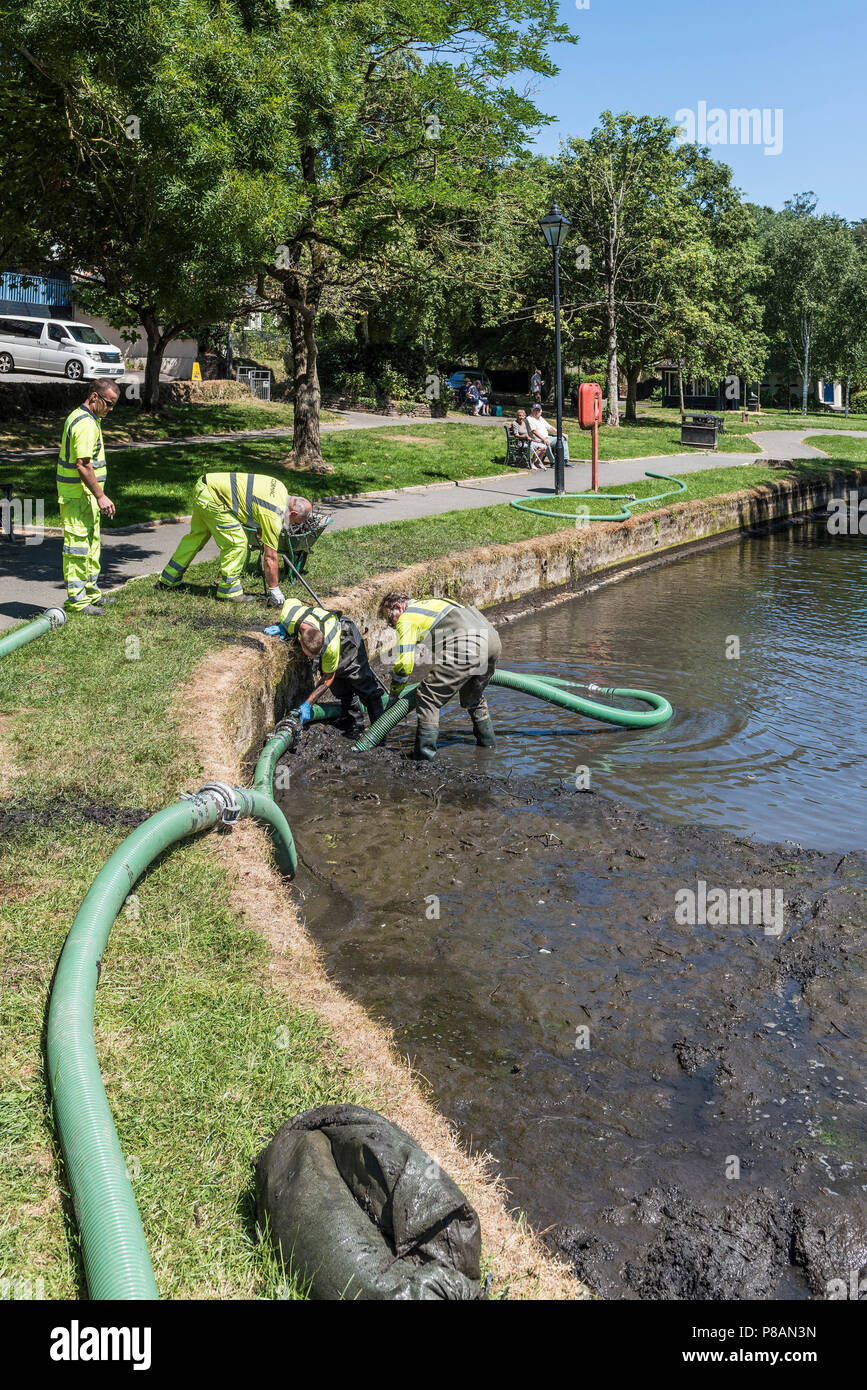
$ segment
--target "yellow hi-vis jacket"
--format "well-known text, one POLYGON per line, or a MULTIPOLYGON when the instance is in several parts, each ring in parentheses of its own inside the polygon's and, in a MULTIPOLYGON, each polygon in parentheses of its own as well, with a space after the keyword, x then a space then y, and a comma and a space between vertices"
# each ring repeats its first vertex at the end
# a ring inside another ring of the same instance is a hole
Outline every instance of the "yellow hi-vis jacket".
POLYGON ((288 489, 278 480, 268 475, 230 472, 205 474, 203 479, 210 492, 245 526, 257 528, 263 545, 277 551, 284 517, 289 498, 288 489))
POLYGON ((296 634, 299 624, 305 623, 317 628, 323 633, 324 645, 318 662, 322 673, 325 677, 335 674, 340 660, 341 632, 339 617, 334 613, 319 606, 306 604, 290 598, 285 603, 281 612, 280 621, 289 636, 296 634))
POLYGON ((70 413, 65 421, 57 464, 56 479, 58 497, 62 499, 74 499, 80 497, 82 492, 89 493, 82 481, 76 465, 76 459, 91 459, 96 480, 100 485, 104 485, 107 474, 105 449, 100 420, 83 406, 70 413))
POLYGON ((397 621, 396 630, 398 653, 392 674, 391 694, 400 694, 404 686, 408 683, 414 666, 416 647, 424 639, 446 612, 459 606, 449 601, 438 599, 429 599, 410 602, 397 621))

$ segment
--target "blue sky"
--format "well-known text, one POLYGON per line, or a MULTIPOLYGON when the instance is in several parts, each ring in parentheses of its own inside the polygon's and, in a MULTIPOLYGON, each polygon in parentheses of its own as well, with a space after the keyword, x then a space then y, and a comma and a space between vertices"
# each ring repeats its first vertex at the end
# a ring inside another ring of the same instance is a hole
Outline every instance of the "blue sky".
POLYGON ((734 180, 749 200, 779 208, 792 193, 812 188, 819 197, 819 212, 836 212, 850 219, 867 217, 867 3, 863 0, 825 0, 822 4, 777 0, 667 0, 653 5, 635 0, 589 0, 589 8, 579 9, 573 0, 560 0, 561 20, 580 36, 577 46, 557 45, 552 52, 561 69, 559 77, 543 83, 535 96, 538 106, 556 119, 535 141, 541 152, 555 154, 561 138, 588 135, 602 110, 663 114, 674 120, 677 111, 721 110, 726 113, 725 129, 717 116, 709 129, 728 137, 732 108, 768 109, 770 145, 780 132, 776 109, 782 109, 782 148, 779 154, 765 154, 762 144, 716 144, 710 152, 732 167, 734 180))

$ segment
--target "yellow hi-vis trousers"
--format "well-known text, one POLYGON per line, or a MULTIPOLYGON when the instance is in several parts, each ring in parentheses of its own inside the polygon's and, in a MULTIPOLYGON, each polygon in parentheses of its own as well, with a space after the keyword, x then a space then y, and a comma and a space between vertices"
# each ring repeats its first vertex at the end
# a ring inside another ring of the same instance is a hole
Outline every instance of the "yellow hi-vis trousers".
POLYGON ((195 488, 190 532, 181 541, 159 577, 167 587, 177 587, 182 583, 185 571, 210 537, 214 539, 220 551, 220 577, 217 590, 217 598, 228 598, 243 591, 240 580, 248 550, 248 536, 240 522, 209 489, 201 478, 195 488))
POLYGON ((101 549, 100 512, 96 499, 82 486, 77 496, 58 498, 63 532, 63 575, 67 590, 66 607, 71 610, 80 610, 97 601, 101 596, 99 584, 101 549))

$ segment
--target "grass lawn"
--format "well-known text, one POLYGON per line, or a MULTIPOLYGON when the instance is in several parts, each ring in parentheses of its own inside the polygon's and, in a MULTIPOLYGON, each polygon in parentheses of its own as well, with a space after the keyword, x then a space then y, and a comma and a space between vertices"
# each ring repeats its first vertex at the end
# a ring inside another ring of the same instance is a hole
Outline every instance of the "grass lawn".
POLYGON ((829 455, 829 461, 835 463, 851 463, 859 466, 867 463, 867 432, 863 439, 844 436, 834 437, 826 436, 812 437, 805 439, 806 443, 822 450, 829 455))
MULTIPOLYGON (((100 624, 81 619, 0 661, 0 722, 4 760, 23 772, 0 807, 0 1034, 3 1038, 4 1082, 0 1106, 0 1277, 44 1279, 44 1298, 72 1298, 82 1295, 75 1225, 70 1216, 51 1118, 43 1058, 43 1027, 53 970, 71 922, 95 874, 138 820, 207 780, 179 729, 172 705, 174 690, 216 644, 241 644, 250 617, 189 595, 158 595, 150 584, 133 583, 100 624), (130 636, 140 639, 140 659, 125 659, 130 636)), ((113 926, 97 993, 96 1028, 99 1058, 124 1152, 127 1157, 162 1297, 264 1298, 297 1296, 272 1258, 255 1244, 251 1161, 288 1116, 321 1103, 352 1100, 376 1105, 353 1081, 352 1066, 314 1017, 291 1009, 269 981, 267 944, 228 907, 225 874, 204 837, 169 851, 135 888, 135 897, 113 926)))
MULTIPOLYGON (((323 454, 336 470, 327 476, 280 468, 278 461, 287 453, 287 440, 240 440, 220 443, 168 446, 155 450, 121 450, 108 456, 108 492, 117 505, 117 526, 131 525, 189 512, 194 483, 203 472, 225 470, 271 472, 280 475, 291 489, 315 499, 335 495, 356 495, 378 490, 490 476, 504 471, 505 438, 500 429, 468 424, 428 423, 323 435, 323 454)), ((600 456, 604 460, 682 453, 678 427, 643 420, 636 425, 601 431, 600 456)), ((52 456, 15 461, 0 468, 0 482, 5 476, 16 483, 17 496, 45 499, 45 525, 59 525, 52 456)), ((573 459, 590 458, 590 435, 575 428, 569 432, 573 459)), ((722 451, 759 452, 748 440, 725 440, 722 451)))

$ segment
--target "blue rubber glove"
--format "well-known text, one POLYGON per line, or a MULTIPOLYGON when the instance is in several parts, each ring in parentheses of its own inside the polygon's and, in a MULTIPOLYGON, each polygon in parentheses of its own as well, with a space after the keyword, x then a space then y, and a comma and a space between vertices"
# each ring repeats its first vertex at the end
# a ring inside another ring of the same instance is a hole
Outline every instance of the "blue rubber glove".
POLYGON ((305 701, 298 709, 299 720, 302 726, 312 721, 312 707, 310 703, 305 701))
POLYGON ((273 636, 279 636, 281 641, 287 640, 289 633, 282 623, 275 624, 267 626, 263 630, 266 635, 273 636))

